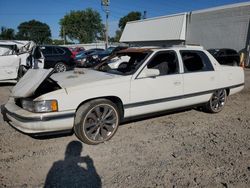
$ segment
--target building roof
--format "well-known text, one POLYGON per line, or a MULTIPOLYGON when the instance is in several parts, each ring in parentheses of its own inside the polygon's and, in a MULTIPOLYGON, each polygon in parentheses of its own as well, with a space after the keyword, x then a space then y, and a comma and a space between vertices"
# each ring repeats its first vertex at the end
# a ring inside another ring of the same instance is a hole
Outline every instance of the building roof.
POLYGON ((231 4, 220 6, 218 6, 210 8, 205 9, 197 10, 191 12, 192 14, 201 13, 210 12, 224 9, 237 8, 237 7, 248 6, 250 5, 250 1, 246 2, 238 3, 231 4))
POLYGON ((209 13, 215 11, 240 7, 250 7, 250 2, 244 2, 242 3, 238 3, 215 7, 207 9, 199 10, 178 14, 159 17, 152 18, 143 20, 128 22, 125 27, 121 37, 120 42, 129 43, 152 42, 158 41, 163 42, 163 41, 167 42, 174 41, 186 41, 187 27, 186 29, 187 23, 187 15, 205 13, 209 13))
POLYGON ((125 27, 121 37, 120 42, 131 42, 148 41, 152 41, 173 40, 185 40, 186 24, 186 13, 182 13, 182 14, 166 16, 158 18, 148 19, 137 21, 132 22, 128 22, 125 27))

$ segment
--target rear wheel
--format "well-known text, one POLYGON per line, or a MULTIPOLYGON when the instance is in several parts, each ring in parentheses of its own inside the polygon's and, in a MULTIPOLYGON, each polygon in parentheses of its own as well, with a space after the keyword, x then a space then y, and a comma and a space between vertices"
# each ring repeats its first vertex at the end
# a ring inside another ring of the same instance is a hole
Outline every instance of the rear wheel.
POLYGON ((86 103, 79 107, 79 108, 76 113, 75 121, 74 126, 74 131, 77 137, 83 142, 89 144, 98 144, 108 140, 114 135, 118 128, 120 116, 118 107, 112 102, 110 100, 102 99, 97 99, 86 103))
POLYGON ((54 68, 56 72, 65 72, 67 69, 67 67, 64 63, 60 62, 56 64, 54 68))
POLYGON ((222 90, 216 90, 212 95, 210 99, 206 104, 204 107, 204 110, 211 113, 217 113, 221 111, 224 107, 226 103, 227 99, 227 93, 225 89, 220 89, 222 90))

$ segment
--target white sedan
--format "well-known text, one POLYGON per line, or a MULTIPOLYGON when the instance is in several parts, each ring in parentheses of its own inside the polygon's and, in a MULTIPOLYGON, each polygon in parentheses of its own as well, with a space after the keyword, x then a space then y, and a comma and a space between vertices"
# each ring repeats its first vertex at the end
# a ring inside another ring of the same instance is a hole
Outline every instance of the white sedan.
POLYGON ((222 66, 205 50, 201 47, 191 46, 179 46, 179 47, 147 49, 143 48, 136 49, 132 48, 121 51, 116 55, 121 56, 129 57, 127 62, 123 62, 123 66, 119 66, 115 69, 104 63, 96 69, 82 69, 61 73, 51 75, 52 70, 29 70, 13 89, 11 95, 7 104, 2 107, 2 112, 4 119, 17 129, 25 133, 34 135, 41 134, 47 134, 60 131, 73 130, 78 138, 82 141, 88 144, 97 144, 108 140, 114 135, 120 122, 129 118, 169 110, 192 106, 202 106, 204 110, 212 113, 216 113, 221 111, 225 105, 228 96, 236 93, 240 91, 244 88, 244 70, 240 67, 222 66))

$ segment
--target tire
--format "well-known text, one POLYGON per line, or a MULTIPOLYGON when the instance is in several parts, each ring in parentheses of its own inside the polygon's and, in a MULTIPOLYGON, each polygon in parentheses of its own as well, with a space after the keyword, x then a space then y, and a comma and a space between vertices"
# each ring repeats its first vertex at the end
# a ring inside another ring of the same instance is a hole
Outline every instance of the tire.
POLYGON ((60 62, 56 64, 54 68, 55 70, 55 72, 65 72, 67 69, 67 67, 64 63, 60 62))
POLYGON ((120 116, 118 107, 112 102, 110 100, 104 99, 98 99, 91 101, 84 104, 79 107, 76 113, 74 124, 74 130, 75 134, 78 138, 78 139, 87 144, 94 145, 105 142, 106 141, 112 138, 118 128, 120 120, 120 116))
POLYGON ((217 113, 223 110, 224 107, 227 101, 227 93, 225 89, 220 89, 222 90, 216 90, 212 95, 209 101, 205 104, 204 109, 206 112, 213 113, 217 113))

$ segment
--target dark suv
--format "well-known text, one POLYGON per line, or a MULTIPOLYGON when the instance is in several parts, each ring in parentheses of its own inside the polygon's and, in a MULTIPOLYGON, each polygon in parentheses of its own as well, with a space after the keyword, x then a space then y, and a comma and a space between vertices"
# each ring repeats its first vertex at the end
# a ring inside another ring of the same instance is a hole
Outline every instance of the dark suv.
POLYGON ((58 46, 51 46, 47 45, 45 46, 40 46, 40 48, 45 58, 44 67, 46 69, 50 68, 54 68, 56 72, 64 72, 74 67, 75 66, 75 62, 71 51, 66 47, 58 46))
POLYGON ((223 65, 228 65, 239 66, 240 61, 240 57, 238 53, 235 50, 231 49, 209 49, 208 51, 212 54, 219 63, 223 65))
POLYGON ((96 65, 106 59, 110 56, 113 55, 119 51, 129 48, 125 46, 118 46, 116 47, 110 47, 104 51, 100 51, 95 53, 93 53, 87 56, 86 60, 86 64, 83 66, 87 67, 87 68, 96 66, 96 65))

